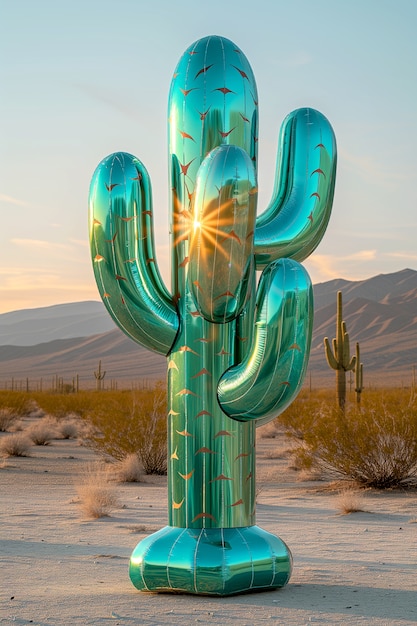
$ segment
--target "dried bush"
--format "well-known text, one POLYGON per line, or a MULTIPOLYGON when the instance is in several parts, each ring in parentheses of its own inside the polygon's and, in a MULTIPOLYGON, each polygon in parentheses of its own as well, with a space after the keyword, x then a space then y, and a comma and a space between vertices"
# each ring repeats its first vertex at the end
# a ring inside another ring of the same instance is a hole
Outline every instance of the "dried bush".
POLYGON ((96 393, 95 405, 91 408, 88 418, 97 431, 90 435, 86 442, 90 446, 99 451, 110 455, 121 461, 128 454, 137 454, 146 474, 153 474, 164 475, 167 471, 166 399, 166 392, 159 384, 156 388, 139 391, 123 392, 110 392, 96 393))
POLYGON ((364 512, 364 498, 362 492, 352 489, 345 489, 337 496, 336 501, 336 506, 339 511, 344 515, 356 512, 364 512))
POLYGON ((59 420, 57 424, 57 428, 59 436, 63 439, 76 439, 83 430, 82 425, 79 420, 71 418, 69 419, 65 419, 59 420))
POLYGON ((142 478, 143 470, 139 459, 137 454, 128 454, 122 460, 118 461, 115 466, 115 470, 118 482, 140 482, 142 478))
POLYGON ((23 433, 15 433, 9 435, 3 436, 0 440, 0 453, 5 456, 9 456, 22 457, 29 456, 29 451, 32 445, 32 442, 28 436, 23 433))
POLYGON ((417 484, 417 403, 415 398, 410 399, 399 394, 372 395, 362 401, 361 409, 354 405, 347 406, 344 412, 326 402, 322 402, 320 406, 306 407, 305 402, 298 411, 293 406, 291 418, 285 412, 282 417, 288 431, 300 444, 296 452, 300 466, 317 466, 333 475, 352 480, 362 485, 380 489, 417 484))
POLYGON ((49 445, 52 440, 57 438, 58 434, 57 427, 57 421, 47 416, 36 422, 32 424, 27 428, 25 432, 35 445, 49 445))
POLYGON ((84 514, 88 517, 96 519, 109 516, 112 511, 120 505, 115 487, 109 484, 107 472, 96 465, 87 467, 87 471, 81 483, 76 486, 76 491, 79 498, 79 505, 84 514))
POLYGON ((0 432, 6 432, 10 431, 19 419, 19 415, 12 409, 5 407, 0 409, 0 432))
POLYGON ((10 430, 20 418, 30 414, 34 407, 34 403, 28 395, 22 392, 2 390, 0 393, 0 432, 5 432, 10 430))

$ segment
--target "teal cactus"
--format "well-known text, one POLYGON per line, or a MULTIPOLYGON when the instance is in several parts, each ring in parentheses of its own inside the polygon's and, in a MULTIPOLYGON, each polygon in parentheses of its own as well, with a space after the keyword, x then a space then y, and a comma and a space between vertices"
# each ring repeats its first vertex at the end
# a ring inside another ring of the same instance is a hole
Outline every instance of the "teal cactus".
POLYGON ((129 577, 137 588, 146 591, 180 591, 200 594, 225 595, 286 585, 291 573, 291 553, 283 541, 255 525, 255 427, 277 416, 293 400, 302 385, 308 361, 313 317, 312 289, 308 274, 300 264, 320 242, 330 215, 335 181, 336 149, 333 131, 325 117, 313 109, 300 109, 288 115, 281 129, 276 183, 271 203, 263 214, 256 218, 257 192, 258 101, 255 79, 246 57, 232 42, 220 37, 206 37, 186 49, 175 70, 169 97, 169 154, 171 189, 172 288, 169 292, 160 278, 154 247, 152 198, 149 176, 142 162, 128 153, 115 153, 104 159, 95 172, 90 190, 90 237, 94 271, 99 291, 111 315, 127 335, 143 346, 168 356, 168 526, 140 542, 132 554, 129 577), (257 290, 255 270, 263 270, 257 290))
POLYGON ((336 338, 333 339, 331 347, 328 337, 324 338, 325 355, 329 366, 336 371, 336 385, 337 401, 340 409, 344 410, 346 401, 346 372, 355 370, 356 356, 350 356, 350 343, 345 321, 343 321, 342 304, 342 292, 338 290, 337 295, 336 330, 336 338))

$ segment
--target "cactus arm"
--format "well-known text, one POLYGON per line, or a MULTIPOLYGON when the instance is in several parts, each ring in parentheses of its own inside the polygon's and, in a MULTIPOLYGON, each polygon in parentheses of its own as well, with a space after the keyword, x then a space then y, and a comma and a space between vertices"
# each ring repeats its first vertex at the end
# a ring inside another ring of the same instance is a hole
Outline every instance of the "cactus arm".
POLYGON ((280 134, 276 181, 271 202, 265 212, 258 217, 255 237, 256 269, 262 269, 273 260, 285 257, 301 261, 308 257, 321 241, 330 217, 334 192, 336 167, 336 143, 334 133, 327 119, 319 112, 313 109, 303 108, 289 114, 283 123, 280 134))
POLYGON ((336 334, 337 357, 341 365, 343 365, 345 356, 344 344, 344 340, 347 333, 346 322, 341 320, 341 316, 338 315, 337 329, 336 334))
POLYGON ((341 363, 343 370, 347 371, 349 367, 350 353, 350 346, 349 333, 345 329, 345 323, 343 323, 342 333, 341 350, 341 363))
POLYGON ((356 352, 355 375, 355 389, 356 393, 361 393, 363 386, 363 363, 360 362, 360 347, 358 341, 356 344, 356 352))
POLYGON ((343 369, 347 371, 354 370, 356 361, 356 356, 350 357, 350 344, 349 333, 345 332, 343 336, 343 369))
POLYGON ((116 153, 106 158, 97 168, 92 180, 90 192, 90 238, 95 278, 104 303, 116 323, 124 332, 138 343, 158 353, 167 354, 175 339, 179 324, 178 317, 173 301, 162 282, 156 262, 154 250, 151 187, 147 171, 137 158, 125 153, 116 153))
POLYGON ((242 363, 227 370, 220 380, 218 387, 218 400, 223 411, 230 417, 239 421, 257 420, 257 426, 274 418, 288 406, 298 392, 303 382, 308 361, 312 329, 312 287, 307 272, 297 262, 287 259, 282 259, 269 265, 262 275, 258 290, 257 313, 252 346, 242 363))
POLYGON ((334 345, 332 351, 328 337, 325 337, 324 339, 325 353, 326 359, 330 368, 337 370, 339 367, 338 362, 334 355, 334 345))

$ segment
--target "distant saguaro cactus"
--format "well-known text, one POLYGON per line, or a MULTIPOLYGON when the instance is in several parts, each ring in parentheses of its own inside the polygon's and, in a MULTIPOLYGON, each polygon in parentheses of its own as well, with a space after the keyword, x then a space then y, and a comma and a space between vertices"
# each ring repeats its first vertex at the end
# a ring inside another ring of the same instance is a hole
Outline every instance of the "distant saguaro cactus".
POLYGON ((325 354, 329 366, 336 371, 336 384, 337 400, 340 408, 344 410, 346 399, 346 372, 355 369, 356 360, 356 356, 350 356, 350 352, 349 335, 346 329, 346 324, 342 317, 342 292, 338 290, 337 295, 336 330, 336 337, 332 341, 331 347, 328 337, 324 337, 325 354))
POLYGON ((94 376, 96 380, 96 388, 99 392, 102 388, 102 382, 106 374, 106 371, 102 372, 101 367, 101 360, 99 360, 99 364, 98 368, 99 369, 94 371, 94 376))
POLYGON ((355 374, 355 386, 356 400, 359 405, 361 398, 361 394, 363 390, 363 363, 360 362, 360 347, 358 341, 356 344, 356 351, 355 374))
POLYGON ((184 53, 175 70, 169 97, 169 155, 171 198, 171 293, 163 284, 156 261, 153 238, 153 218, 150 180, 144 165, 134 156, 123 152, 110 155, 98 167, 92 181, 90 201, 90 237, 95 276, 103 301, 118 325, 132 340, 168 358, 168 477, 169 525, 140 542, 131 556, 130 574, 133 585, 144 591, 174 591, 218 595, 283 586, 290 579, 291 554, 283 541, 255 525, 255 427, 277 416, 293 400, 302 385, 308 361, 313 318, 312 288, 309 276, 299 262, 308 257, 322 239, 330 216, 336 171, 336 142, 328 120, 316 110, 305 108, 289 113, 281 129, 276 183, 270 206, 257 218, 258 101, 256 83, 247 58, 235 44, 223 37, 211 36, 195 42, 184 53), (256 290, 256 270, 264 270, 256 290))

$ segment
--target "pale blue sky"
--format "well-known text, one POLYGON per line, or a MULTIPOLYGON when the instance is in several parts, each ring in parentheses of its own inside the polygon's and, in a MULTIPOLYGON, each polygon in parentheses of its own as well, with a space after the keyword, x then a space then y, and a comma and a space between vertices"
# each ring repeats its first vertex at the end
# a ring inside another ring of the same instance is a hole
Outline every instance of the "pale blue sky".
POLYGON ((158 260, 164 278, 169 285, 167 134, 167 99, 172 73, 181 54, 195 39, 215 33, 232 39, 247 55, 257 79, 260 111, 259 154, 259 214, 265 209, 272 191, 279 126, 288 112, 303 105, 317 108, 329 118, 337 136, 339 160, 334 207, 330 225, 320 246, 305 264, 315 283, 338 277, 356 280, 409 267, 417 270, 417 2, 413 0, 216 0, 204 1, 131 0, 0 0, 0 312, 98 298, 90 262, 87 226, 87 198, 90 179, 97 164, 106 155, 119 149, 133 153, 145 164, 152 178, 158 260))

